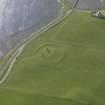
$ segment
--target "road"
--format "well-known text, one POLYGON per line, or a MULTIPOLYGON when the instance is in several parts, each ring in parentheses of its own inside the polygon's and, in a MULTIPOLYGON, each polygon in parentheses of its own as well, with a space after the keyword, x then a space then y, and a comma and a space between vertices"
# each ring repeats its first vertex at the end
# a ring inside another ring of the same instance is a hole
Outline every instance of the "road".
POLYGON ((4 81, 6 80, 15 62, 15 63, 18 57, 20 56, 20 54, 21 54, 25 46, 25 44, 23 45, 21 47, 16 50, 16 51, 7 62, 6 65, 4 66, 3 71, 6 71, 6 73, 4 75, 3 78, 0 80, 0 85, 5 82, 4 81), (7 69, 7 72, 6 69, 7 69), (8 65, 10 65, 8 66, 8 65), (7 69, 8 68, 8 69, 7 69))

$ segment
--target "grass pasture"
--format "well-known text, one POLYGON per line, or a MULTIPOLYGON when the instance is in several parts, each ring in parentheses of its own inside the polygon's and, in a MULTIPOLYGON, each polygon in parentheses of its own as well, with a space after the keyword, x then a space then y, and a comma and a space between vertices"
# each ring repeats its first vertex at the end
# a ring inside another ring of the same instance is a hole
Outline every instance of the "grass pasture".
POLYGON ((23 52, 16 62, 8 79, 5 84, 1 87, 0 92, 0 104, 3 105, 105 105, 105 47, 104 49, 105 43, 105 20, 91 17, 89 13, 85 12, 76 11, 71 15, 66 18, 59 24, 53 27, 44 33, 39 37, 31 42, 25 47, 23 52))

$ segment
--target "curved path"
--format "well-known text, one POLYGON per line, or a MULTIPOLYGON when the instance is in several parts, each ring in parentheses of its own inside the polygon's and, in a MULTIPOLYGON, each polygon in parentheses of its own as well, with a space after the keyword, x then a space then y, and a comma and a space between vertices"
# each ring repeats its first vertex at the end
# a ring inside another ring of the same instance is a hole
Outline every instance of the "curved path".
MULTIPOLYGON (((74 5, 73 3, 72 9, 68 11, 64 14, 62 15, 61 13, 60 16, 51 22, 47 25, 43 27, 35 33, 30 35, 30 36, 17 45, 18 48, 16 50, 12 56, 11 56, 2 69, 2 71, 6 72, 5 73, 3 77, 0 81, 0 85, 3 84, 8 77, 11 71, 13 66, 15 63, 17 59, 21 54, 22 53, 25 46, 33 40, 40 36, 40 34, 46 31, 63 20, 63 19, 71 14, 72 14, 73 10, 76 6, 78 4, 79 0, 75 0, 74 5), (18 47, 19 46, 21 47, 18 47)), ((65 7, 65 4, 61 1, 63 0, 57 0, 59 4, 60 3, 62 5, 61 12, 62 14, 62 12, 65 7)))

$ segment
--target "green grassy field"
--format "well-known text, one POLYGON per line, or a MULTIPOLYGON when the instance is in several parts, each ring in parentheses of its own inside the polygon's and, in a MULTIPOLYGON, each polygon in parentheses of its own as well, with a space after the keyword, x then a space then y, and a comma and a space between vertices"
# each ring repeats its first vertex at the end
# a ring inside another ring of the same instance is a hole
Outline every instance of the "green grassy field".
POLYGON ((88 12, 75 12, 71 15, 66 18, 59 24, 55 26, 49 30, 45 32, 38 38, 29 43, 25 48, 23 52, 16 62, 8 79, 5 84, 4 83, 0 89, 0 105, 105 105, 105 47, 104 49, 105 43, 105 20, 91 17, 88 12))

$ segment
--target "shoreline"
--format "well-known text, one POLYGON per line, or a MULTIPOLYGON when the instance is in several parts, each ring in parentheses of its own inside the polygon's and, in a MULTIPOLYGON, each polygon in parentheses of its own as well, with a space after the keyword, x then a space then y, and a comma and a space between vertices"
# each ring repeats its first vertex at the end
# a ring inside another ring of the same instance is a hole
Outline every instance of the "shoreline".
MULTIPOLYGON (((5 35, 1 38, 0 43, 0 50, 1 48, 0 54, 1 52, 0 56, 0 60, 3 61, 3 59, 7 58, 5 57, 9 55, 7 54, 10 53, 12 49, 14 49, 17 45, 19 43, 26 38, 30 36, 29 35, 39 30, 43 27, 45 26, 55 19, 59 16, 62 5, 61 7, 60 3, 59 5, 57 0, 52 1, 54 0, 52 0, 50 3, 48 0, 45 0, 45 4, 44 1, 40 2, 40 4, 43 4, 45 6, 44 9, 42 7, 38 7, 36 8, 34 7, 33 9, 35 8, 35 10, 33 10, 31 11, 36 11, 33 13, 36 14, 34 17, 33 18, 34 19, 29 20, 30 21, 28 22, 33 21, 31 25, 30 23, 30 26, 25 26, 26 28, 14 31, 14 33, 7 33, 7 35, 5 35), (41 10, 41 13, 36 10, 38 9, 37 8, 40 10, 41 10), (47 1, 50 4, 48 5, 47 6, 47 1), (36 15, 39 13, 40 13, 39 15, 36 15), (50 6, 51 4, 51 8, 50 6), (41 8, 43 9, 41 9, 39 8, 41 8), (54 7, 54 11, 53 9, 54 7), (39 16, 39 20, 38 18, 39 16)), ((34 15, 32 14, 30 14, 31 12, 30 10, 29 16, 30 15, 31 15, 31 17, 34 15)), ((35 6, 38 4, 37 1, 35 6)), ((24 17, 19 16, 19 17, 24 18, 24 17)), ((12 18, 14 18, 13 16, 12 18)), ((28 20, 28 18, 26 19, 28 20)), ((27 21, 26 23, 28 23, 27 21)), ((11 26, 10 27, 11 29, 11 26)))
MULTIPOLYGON (((4 72, 3 75, 2 79, 0 81, 0 85, 2 85, 7 79, 12 69, 12 68, 17 60, 17 59, 21 54, 23 51, 25 46, 31 42, 31 41, 36 39, 36 38, 40 37, 40 36, 42 33, 47 31, 52 27, 58 24, 68 16, 71 14, 72 14, 74 7, 71 7, 73 8, 68 11, 66 11, 66 13, 64 15, 60 14, 57 18, 52 21, 47 25, 43 27, 39 30, 36 32, 32 34, 27 38, 25 39, 21 42, 15 47, 16 51, 12 55, 6 63, 5 63, 3 68, 0 68, 3 70, 0 70, 4 72)), ((57 0, 58 2, 63 3, 61 0, 57 0)), ((63 9, 65 8, 65 3, 64 6, 60 9, 64 8, 63 9)), ((74 4, 72 5, 75 5, 75 1, 74 4)), ((76 1, 77 3, 77 0, 76 1)))

